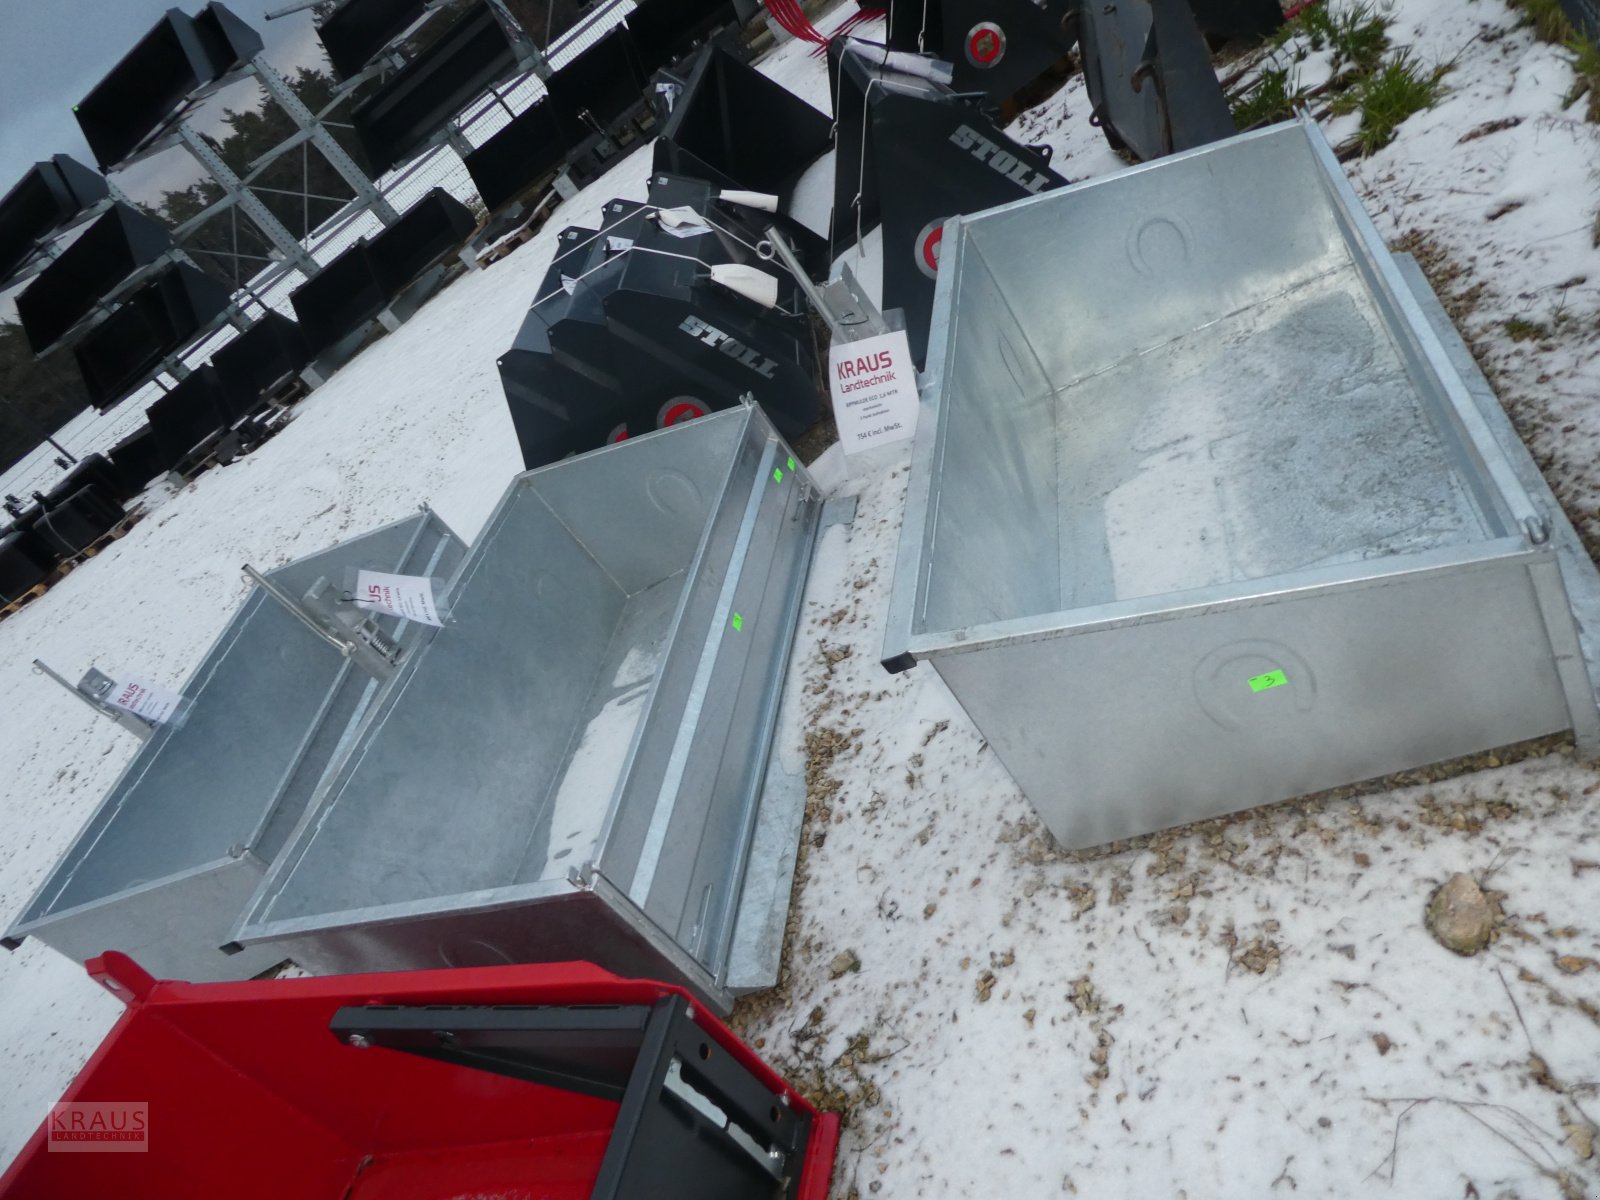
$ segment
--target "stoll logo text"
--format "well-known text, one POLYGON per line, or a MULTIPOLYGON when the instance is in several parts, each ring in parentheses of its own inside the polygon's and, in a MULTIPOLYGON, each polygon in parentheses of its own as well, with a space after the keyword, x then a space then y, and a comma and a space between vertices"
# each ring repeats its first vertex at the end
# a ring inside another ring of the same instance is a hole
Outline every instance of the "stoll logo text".
POLYGON ((950 136, 950 142, 965 150, 997 172, 1017 183, 1028 193, 1038 193, 1049 181, 1049 175, 1035 169, 968 126, 960 125, 950 136))
POLYGON ((147 1102, 101 1102, 62 1102, 52 1105, 47 1123, 47 1150, 53 1152, 140 1153, 148 1151, 149 1122, 147 1102))
POLYGON ((769 379, 773 378, 777 367, 777 362, 744 345, 723 332, 707 324, 697 317, 688 316, 679 325, 680 330, 693 336, 722 353, 748 366, 759 375, 769 379))

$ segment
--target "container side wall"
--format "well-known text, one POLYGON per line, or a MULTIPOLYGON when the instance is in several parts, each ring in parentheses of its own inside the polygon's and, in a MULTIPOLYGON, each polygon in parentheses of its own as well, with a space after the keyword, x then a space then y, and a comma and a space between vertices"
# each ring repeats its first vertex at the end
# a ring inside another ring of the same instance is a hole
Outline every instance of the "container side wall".
POLYGON ((1301 284, 1350 260, 1345 238, 1328 206, 1320 167, 1300 126, 1287 125, 1011 206, 965 224, 968 239, 982 252, 1048 373, 1058 387, 1301 284))
POLYGON ((1054 388, 1023 325, 974 242, 963 242, 959 256, 951 347, 946 360, 925 553, 932 559, 912 627, 914 632, 948 630, 1055 610, 1060 607, 1057 476, 1054 388))
POLYGON ((722 487, 736 445, 749 421, 741 411, 701 418, 673 430, 670 437, 654 436, 628 443, 625 454, 615 449, 584 455, 580 463, 556 465, 533 479, 532 484, 567 528, 630 596, 688 567, 705 532, 706 523, 722 487))
POLYGON ((1570 719, 1525 557, 1512 557, 1255 600, 1182 617, 1153 617, 1097 632, 1039 637, 934 657, 937 668, 1063 846, 1083 848, 1565 730, 1570 719))
POLYGON ((413 902, 504 886, 512 880, 544 815, 547 797, 627 598, 563 527, 531 487, 518 486, 474 548, 455 587, 453 616, 392 689, 359 749, 322 798, 316 822, 292 843, 263 919, 280 919, 413 902))

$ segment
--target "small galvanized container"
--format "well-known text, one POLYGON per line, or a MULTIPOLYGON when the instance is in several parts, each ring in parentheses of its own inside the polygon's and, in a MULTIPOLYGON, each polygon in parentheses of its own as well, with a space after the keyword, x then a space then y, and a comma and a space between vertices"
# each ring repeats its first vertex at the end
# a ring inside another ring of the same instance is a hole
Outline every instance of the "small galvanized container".
MULTIPOLYGON (((80 962, 109 949, 134 955, 159 977, 201 981, 249 978, 283 958, 268 948, 231 956, 222 952, 233 922, 300 818, 327 768, 345 752, 384 685, 355 667, 259 586, 252 592, 182 689, 194 706, 186 724, 156 728, 5 937, 10 946, 31 935, 80 962)), ((431 512, 423 512, 267 573, 271 582, 297 598, 323 577, 338 586, 348 566, 415 574, 450 574, 461 561, 465 545, 431 512)), ((434 630, 382 617, 378 624, 412 653, 434 630)))
POLYGON ((407 660, 352 755, 329 782, 243 916, 235 937, 241 945, 271 944, 314 972, 342 972, 586 959, 621 973, 681 980, 720 1008, 742 987, 774 982, 777 954, 760 955, 759 930, 782 927, 804 795, 785 787, 777 800, 769 757, 784 676, 823 501, 759 409, 745 405, 522 474, 511 485, 450 586, 451 622, 429 645, 407 660), (740 946, 754 949, 768 976, 753 975, 740 946))
POLYGON ((891 670, 930 659, 1064 847, 1082 848, 1568 729, 1585 752, 1600 744, 1600 721, 1550 534, 1552 499, 1520 484, 1315 125, 1296 122, 947 223, 916 448, 884 651, 891 670))

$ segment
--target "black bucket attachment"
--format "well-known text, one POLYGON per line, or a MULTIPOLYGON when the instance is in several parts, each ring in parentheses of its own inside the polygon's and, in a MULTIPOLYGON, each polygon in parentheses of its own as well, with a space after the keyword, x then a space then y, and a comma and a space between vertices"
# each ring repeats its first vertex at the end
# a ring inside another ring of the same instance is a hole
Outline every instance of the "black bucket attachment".
POLYGON ((261 319, 213 354, 211 361, 220 382, 222 399, 230 419, 238 420, 252 413, 265 401, 295 379, 311 359, 311 353, 297 323, 278 313, 269 310, 261 319))
POLYGON ((700 50, 654 146, 655 170, 701 179, 722 187, 778 195, 778 224, 795 246, 809 274, 824 275, 831 260, 822 236, 826 229, 826 212, 796 212, 796 192, 801 180, 831 148, 831 118, 743 62, 720 42, 711 42, 700 50))
POLYGON ((464 158, 465 166, 488 211, 495 214, 560 171, 570 150, 584 139, 584 131, 565 128, 546 99, 542 98, 518 115, 464 158))
POLYGON ((615 287, 623 262, 608 252, 608 237, 628 238, 636 231, 620 218, 627 212, 642 212, 638 203, 613 201, 603 212, 610 234, 569 226, 558 235, 557 251, 513 344, 497 363, 525 465, 530 469, 654 428, 653 424, 633 430, 628 421, 630 397, 618 372, 639 367, 638 359, 618 353, 605 323, 602 297, 615 287), (566 353, 558 360, 554 345, 558 330, 566 353))
POLYGON ((36 163, 0 201, 0 286, 12 277, 52 235, 108 196, 108 186, 103 176, 65 155, 57 155, 46 161, 36 163))
POLYGON ((591 153, 603 161, 620 156, 618 148, 632 141, 634 124, 654 126, 645 94, 649 73, 642 68, 643 59, 628 28, 619 25, 565 64, 546 83, 548 105, 561 127, 577 138, 572 147, 574 153, 591 153))
POLYGON ((318 356, 341 340, 363 328, 393 301, 394 295, 386 290, 367 243, 363 240, 350 247, 292 293, 290 300, 313 358, 318 356))
POLYGON ((164 129, 196 95, 260 53, 264 45, 259 35, 220 3, 212 3, 193 17, 171 8, 74 109, 84 136, 103 171, 111 171, 134 155, 151 137, 164 129))
POLYGON ((317 25, 317 32, 337 76, 344 80, 358 74, 379 54, 423 15, 427 8, 427 0, 345 0, 317 25))
POLYGON ((681 194, 690 192, 689 206, 710 219, 714 231, 692 238, 678 238, 654 220, 644 221, 615 288, 604 304, 609 330, 627 352, 651 358, 657 379, 671 391, 670 403, 660 406, 660 424, 732 406, 747 398, 760 404, 785 438, 794 438, 814 424, 822 410, 815 376, 816 353, 803 293, 783 269, 761 260, 754 248, 761 238, 735 211, 714 202, 715 187, 701 182, 656 174, 651 185, 651 203, 668 208, 685 203, 681 194), (778 306, 770 309, 709 280, 709 265, 747 265, 779 278, 778 306))
POLYGON ((122 507, 93 484, 87 484, 46 511, 32 531, 60 558, 73 556, 89 546, 114 527, 124 516, 122 507))
POLYGON ((1189 7, 1201 32, 1208 36, 1219 38, 1257 39, 1269 36, 1285 23, 1283 10, 1277 0, 1189 0, 1189 7))
POLYGON ((31 348, 37 355, 57 342, 94 309, 97 303, 137 270, 160 259, 173 245, 166 225, 119 201, 93 222, 67 249, 39 274, 17 298, 18 315, 31 348))
MULTIPOLYGON (((760 237, 736 212, 710 200, 714 190, 703 181, 657 174, 652 181, 650 204, 614 199, 603 210, 603 233, 569 227, 560 234, 557 254, 511 350, 500 359, 501 377, 528 468, 734 405, 747 396, 762 403, 790 437, 809 427, 820 413, 806 320, 771 311, 706 280, 707 268, 695 262, 760 264, 751 247, 760 237), (655 207, 691 207, 720 226, 720 230, 682 239, 663 231, 654 219, 655 207), (670 278, 680 266, 684 279, 670 278)), ((791 311, 803 310, 803 298, 791 279, 781 279, 779 305, 791 311)))
POLYGON ((44 494, 43 503, 47 511, 58 506, 82 488, 92 484, 104 495, 120 503, 135 493, 127 486, 123 476, 103 454, 91 453, 79 460, 67 474, 44 494))
POLYGON ((114 445, 106 454, 122 480, 124 493, 130 497, 138 494, 153 480, 176 466, 176 460, 168 458, 153 428, 147 423, 114 445))
POLYGON ((19 599, 48 578, 55 565, 56 557, 49 546, 33 529, 13 529, 0 535, 0 604, 8 604, 19 599))
POLYGON ((874 226, 882 224, 883 261, 882 307, 904 309, 909 344, 919 367, 924 360, 943 222, 951 216, 973 213, 1061 186, 1068 182, 1049 167, 1048 152, 1012 142, 972 102, 937 83, 885 70, 837 40, 829 48, 830 77, 838 102, 833 250, 840 254, 874 226))
POLYGON ((367 248, 382 289, 391 299, 432 267, 458 250, 474 232, 477 223, 469 209, 441 188, 434 188, 402 215, 398 221, 370 239, 367 248))
POLYGON ((353 109, 350 118, 375 174, 382 174, 418 154, 437 133, 487 88, 515 74, 518 65, 512 44, 488 3, 478 3, 454 22, 444 34, 353 109))
POLYGON ((1232 116, 1215 74, 1208 49, 1186 0, 1121 0, 1113 5, 1077 0, 1076 19, 1086 86, 1096 120, 1113 149, 1125 149, 1143 162, 1217 141, 1236 133, 1232 116))
POLYGON ((191 451, 222 431, 231 422, 218 373, 209 363, 194 370, 146 409, 147 422, 155 437, 162 461, 171 469, 179 465, 191 451))
POLYGON ((732 0, 642 0, 624 19, 638 49, 640 65, 646 74, 651 74, 691 52, 696 44, 705 40, 720 27, 739 23, 732 0))
POLYGON ((1071 0, 929 0, 888 6, 892 18, 884 39, 890 48, 911 53, 927 52, 953 66, 952 90, 961 93, 982 93, 992 104, 1002 104, 1067 56, 1074 40, 1064 22, 1070 12, 1071 0))
POLYGON ((227 310, 231 299, 229 289, 187 264, 173 264, 131 294, 118 309, 76 345, 74 352, 92 402, 97 409, 107 408, 158 372, 164 359, 191 343, 209 323, 227 310))

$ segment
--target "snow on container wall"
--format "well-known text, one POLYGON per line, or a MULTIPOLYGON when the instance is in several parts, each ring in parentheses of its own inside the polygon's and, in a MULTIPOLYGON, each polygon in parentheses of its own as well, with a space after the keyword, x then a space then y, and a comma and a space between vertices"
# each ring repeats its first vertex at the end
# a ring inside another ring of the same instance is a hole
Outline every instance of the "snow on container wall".
MULTIPOLYGON (((404 665, 349 758, 323 790, 245 912, 234 938, 243 945, 268 943, 314 972, 480 965, 585 957, 624 974, 652 973, 683 981, 711 1003, 726 1008, 736 985, 735 934, 771 915, 742 900, 758 822, 768 828, 763 792, 779 697, 823 502, 761 411, 746 405, 522 474, 512 483, 451 585, 452 624, 404 665)), ((748 892, 771 891, 771 868, 754 868, 748 892)), ((791 873, 797 821, 786 849, 791 873)))
POLYGON ((885 644, 886 666, 930 660, 1064 846, 1082 848, 1572 728, 1585 752, 1600 744, 1600 724, 1544 511, 1517 480, 1314 124, 1287 124, 948 223, 923 404, 885 644))
MULTIPOLYGON (((324 772, 346 747, 382 685, 358 669, 259 587, 252 593, 181 690, 195 705, 182 727, 160 726, 142 747, 6 936, 10 944, 31 935, 78 961, 110 949, 136 955, 161 977, 200 980, 248 978, 280 960, 270 949, 230 956, 220 950, 236 917, 302 814, 324 772)), ((339 586, 346 565, 417 574, 448 574, 459 563, 465 547, 433 513, 423 512, 268 573, 268 578, 298 598, 323 576, 339 586)), ((397 632, 393 618, 382 618, 382 628, 413 649, 433 631, 415 625, 397 632)))

